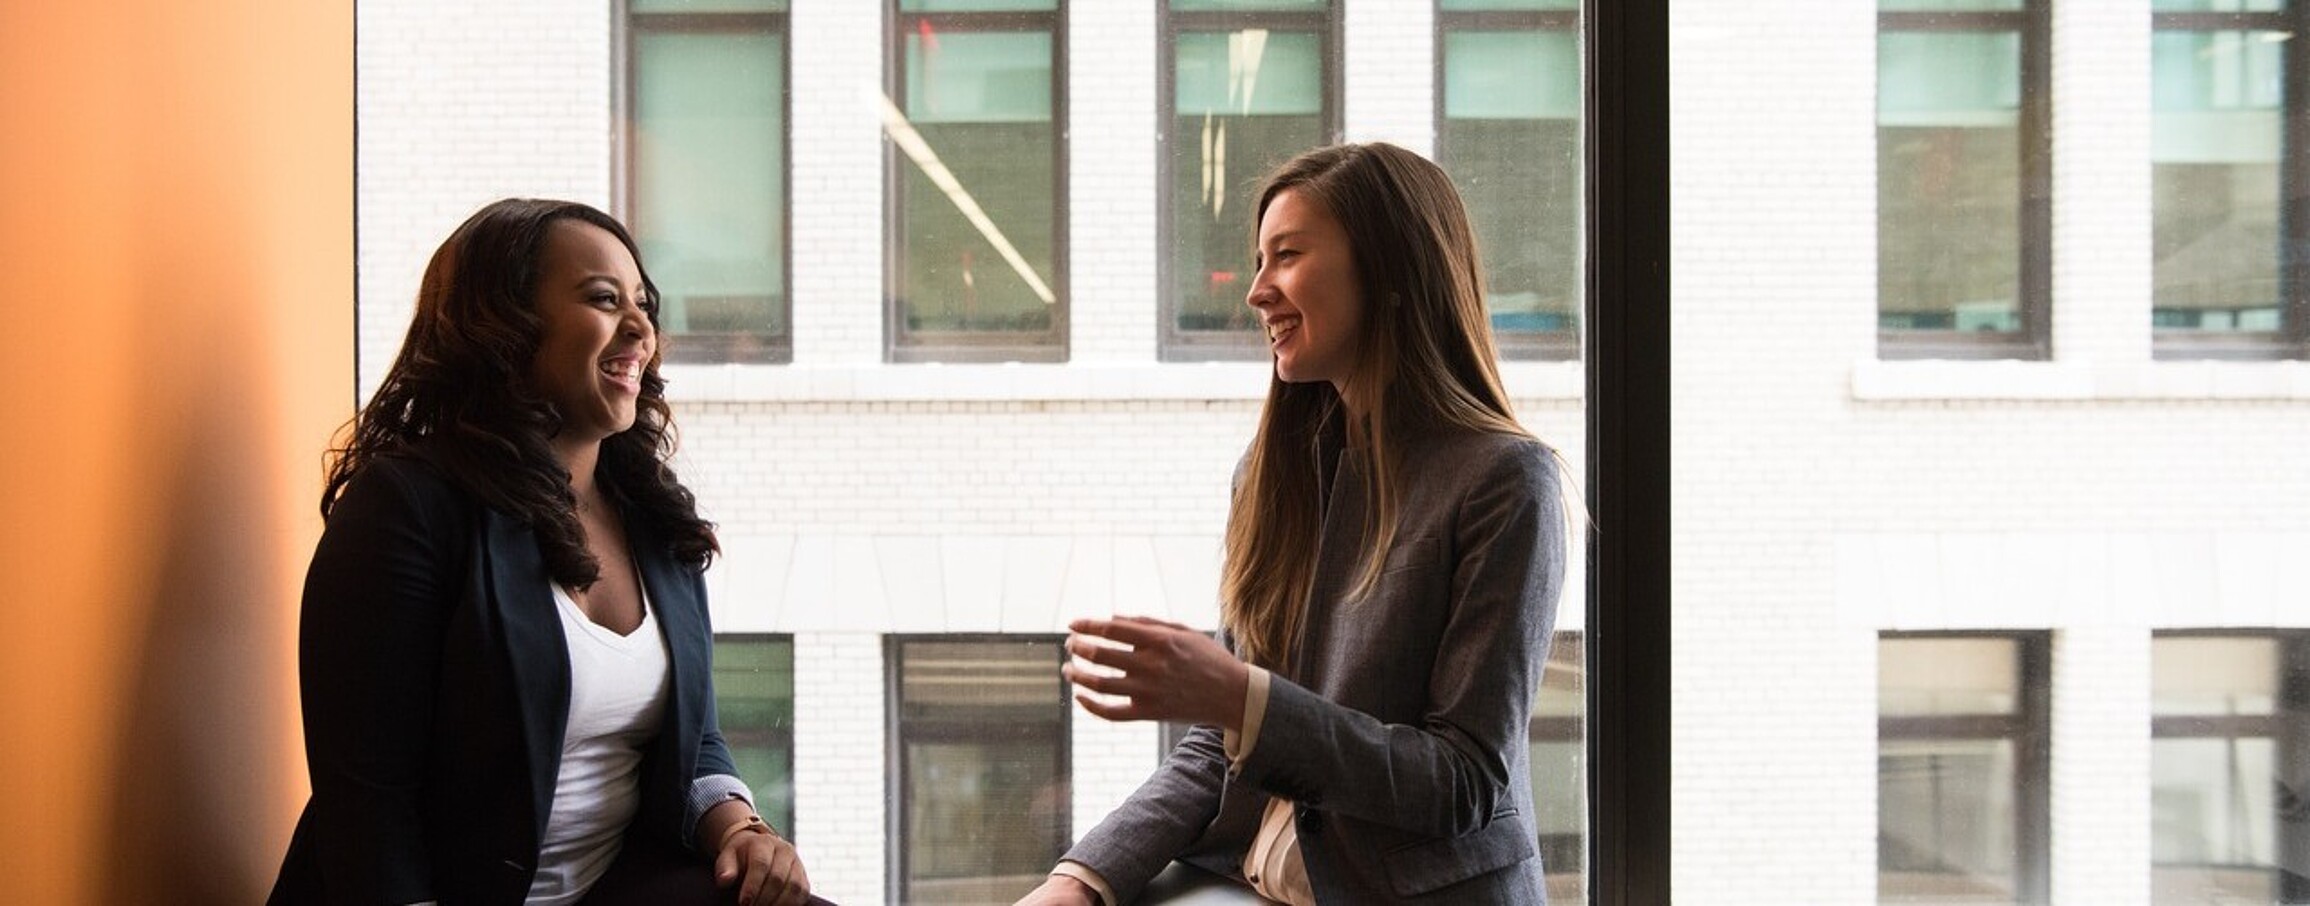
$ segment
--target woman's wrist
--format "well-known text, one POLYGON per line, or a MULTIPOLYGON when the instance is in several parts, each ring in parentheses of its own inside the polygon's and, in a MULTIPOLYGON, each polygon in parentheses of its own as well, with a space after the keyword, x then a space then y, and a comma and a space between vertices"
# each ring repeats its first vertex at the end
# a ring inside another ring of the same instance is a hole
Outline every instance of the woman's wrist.
POLYGON ((714 850, 718 852, 728 847, 732 840, 742 833, 755 832, 776 837, 776 832, 758 813, 748 812, 742 819, 732 824, 721 833, 714 850))

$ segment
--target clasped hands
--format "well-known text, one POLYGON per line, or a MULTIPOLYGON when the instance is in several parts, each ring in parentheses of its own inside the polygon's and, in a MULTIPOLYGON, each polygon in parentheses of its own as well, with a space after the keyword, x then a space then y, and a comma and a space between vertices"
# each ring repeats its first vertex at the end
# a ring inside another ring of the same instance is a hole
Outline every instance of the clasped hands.
POLYGON ((1110 619, 1075 619, 1068 624, 1072 632, 1065 644, 1071 660, 1062 667, 1062 676, 1079 688, 1075 699, 1090 713, 1111 721, 1155 720, 1208 724, 1240 732, 1250 668, 1205 633, 1183 625, 1150 617, 1121 616, 1110 619))

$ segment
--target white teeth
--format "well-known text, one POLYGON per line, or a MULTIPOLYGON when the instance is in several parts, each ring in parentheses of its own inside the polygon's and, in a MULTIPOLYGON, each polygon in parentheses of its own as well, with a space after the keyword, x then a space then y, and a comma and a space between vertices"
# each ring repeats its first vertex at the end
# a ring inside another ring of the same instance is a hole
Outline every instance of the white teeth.
POLYGON ((1268 338, 1271 343, 1297 326, 1298 318, 1289 318, 1267 323, 1267 330, 1268 338))

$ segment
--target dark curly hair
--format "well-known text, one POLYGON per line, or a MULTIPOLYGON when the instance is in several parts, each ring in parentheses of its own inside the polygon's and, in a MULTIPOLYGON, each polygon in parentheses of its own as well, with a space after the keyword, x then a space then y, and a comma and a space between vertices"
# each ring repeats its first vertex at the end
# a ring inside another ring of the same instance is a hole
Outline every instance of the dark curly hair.
MULTIPOLYGON (((531 527, 553 580, 583 589, 599 578, 599 564, 585 547, 570 476, 547 445, 562 425, 555 408, 530 385, 529 366, 541 343, 542 326, 534 307, 542 249, 552 223, 566 219, 588 222, 613 234, 641 264, 632 235, 614 218, 588 205, 554 200, 506 199, 484 206, 457 228, 432 256, 420 285, 415 314, 399 353, 375 396, 351 423, 349 441, 332 453, 320 509, 325 517, 346 485, 376 456, 409 454, 434 464, 459 486, 531 527)), ((679 561, 703 569, 719 549, 712 524, 698 517, 694 498, 667 465, 676 441, 657 355, 644 368, 633 426, 603 441, 595 478, 630 523, 644 528, 679 561)), ((658 290, 641 271, 651 323, 655 327, 658 290)))

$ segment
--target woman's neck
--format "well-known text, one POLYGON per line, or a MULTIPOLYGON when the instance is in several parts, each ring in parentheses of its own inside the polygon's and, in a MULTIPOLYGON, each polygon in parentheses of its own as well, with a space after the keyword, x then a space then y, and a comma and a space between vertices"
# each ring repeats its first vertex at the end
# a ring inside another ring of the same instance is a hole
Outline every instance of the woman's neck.
POLYGON ((599 500, 599 495, 595 474, 599 459, 600 445, 598 441, 569 444, 554 443, 555 457, 569 475, 573 493, 581 508, 599 500))

